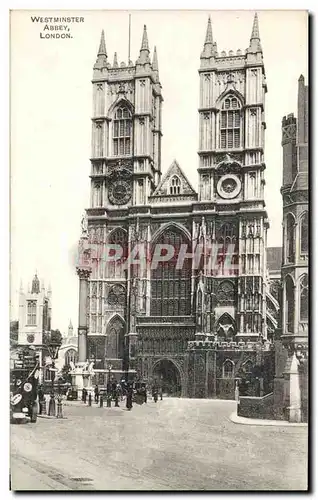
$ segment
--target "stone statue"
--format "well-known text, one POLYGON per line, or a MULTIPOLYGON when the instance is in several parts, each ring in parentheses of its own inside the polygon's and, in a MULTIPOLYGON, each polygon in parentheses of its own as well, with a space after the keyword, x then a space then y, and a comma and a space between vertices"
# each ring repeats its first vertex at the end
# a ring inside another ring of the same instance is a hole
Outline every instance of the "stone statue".
POLYGON ((83 215, 81 222, 82 236, 87 236, 88 230, 88 223, 86 211, 83 215))

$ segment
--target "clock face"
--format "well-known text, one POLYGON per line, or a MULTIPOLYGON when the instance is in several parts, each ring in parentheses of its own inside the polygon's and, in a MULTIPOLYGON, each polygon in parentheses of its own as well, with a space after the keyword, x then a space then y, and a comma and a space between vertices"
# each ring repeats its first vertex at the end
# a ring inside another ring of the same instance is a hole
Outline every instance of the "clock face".
POLYGON ((109 201, 114 204, 118 205, 122 205, 127 203, 130 200, 131 196, 131 187, 129 183, 125 181, 117 181, 110 185, 109 192, 109 201))
POLYGON ((234 198, 240 193, 241 189, 241 182, 239 178, 237 176, 228 174, 221 177, 218 182, 217 187, 218 194, 223 198, 227 199, 231 199, 234 198))
POLYGON ((35 339, 35 338, 34 334, 28 334, 27 336, 27 340, 29 343, 33 343, 35 339))

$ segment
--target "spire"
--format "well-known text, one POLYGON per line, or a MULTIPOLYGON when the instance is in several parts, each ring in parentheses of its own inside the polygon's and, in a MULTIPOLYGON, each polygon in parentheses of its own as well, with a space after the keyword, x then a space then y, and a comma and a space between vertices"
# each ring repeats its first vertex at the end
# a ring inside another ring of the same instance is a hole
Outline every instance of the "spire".
POLYGON ((249 52, 261 52, 262 50, 260 42, 259 27, 258 17, 257 13, 255 13, 254 18, 252 31, 250 41, 249 48, 249 52))
POLYGON ((156 47, 154 47, 153 58, 152 63, 152 67, 154 74, 155 80, 158 84, 159 80, 159 72, 158 61, 156 47))
POLYGON ((94 67, 94 69, 102 70, 101 69, 107 66, 107 54, 106 50, 105 37, 104 30, 102 30, 101 34, 100 43, 97 55, 97 58, 94 67))
POLYGON ((251 36, 251 40, 256 39, 260 40, 259 31, 258 17, 257 13, 255 13, 254 18, 252 32, 251 36))
POLYGON ((143 35, 142 38, 142 42, 139 57, 137 61, 137 64, 143 64, 150 63, 149 54, 149 46, 147 32, 146 25, 144 25, 143 35))
POLYGON ((216 43, 213 42, 212 25, 211 21, 211 17, 209 15, 205 39, 203 51, 201 54, 201 58, 205 59, 214 56, 215 52, 217 52, 217 48, 216 43))
POLYGON ((208 22, 207 30, 206 32, 205 45, 208 44, 213 44, 212 26, 211 22, 211 18, 209 15, 208 22))
POLYGON ((154 49, 153 58, 152 67, 154 71, 158 71, 159 70, 158 65, 158 61, 156 47, 155 45, 154 49))
POLYGON ((148 42, 147 29, 145 24, 144 27, 144 28, 142 40, 141 51, 144 50, 148 50, 149 52, 149 46, 148 42))
POLYGON ((113 67, 116 68, 118 67, 117 52, 114 53, 113 67))
POLYGON ((100 44, 98 52, 98 56, 106 56, 107 58, 106 46, 105 41, 105 37, 104 30, 102 30, 101 35, 100 44))
POLYGON ((73 327, 71 319, 70 318, 70 322, 68 328, 68 336, 71 337, 73 336, 73 327))

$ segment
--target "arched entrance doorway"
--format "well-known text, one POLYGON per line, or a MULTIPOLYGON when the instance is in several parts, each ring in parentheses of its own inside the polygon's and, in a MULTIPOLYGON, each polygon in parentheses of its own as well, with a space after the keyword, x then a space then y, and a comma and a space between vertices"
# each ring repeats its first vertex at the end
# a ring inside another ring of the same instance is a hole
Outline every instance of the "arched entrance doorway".
POLYGON ((182 384, 180 372, 176 365, 171 360, 167 359, 163 359, 157 362, 153 368, 153 381, 161 386, 163 393, 169 396, 181 396, 182 388, 182 384))

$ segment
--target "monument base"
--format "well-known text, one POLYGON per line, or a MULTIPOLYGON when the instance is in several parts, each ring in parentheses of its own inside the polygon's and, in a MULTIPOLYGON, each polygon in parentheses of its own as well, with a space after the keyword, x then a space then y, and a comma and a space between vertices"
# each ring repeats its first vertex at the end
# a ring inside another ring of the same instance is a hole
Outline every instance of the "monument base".
POLYGON ((82 392, 84 387, 88 393, 93 391, 93 378, 94 374, 93 370, 89 370, 88 363, 86 362, 78 362, 71 373, 72 381, 72 386, 76 387, 78 394, 79 399, 83 398, 82 397, 82 392))

